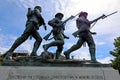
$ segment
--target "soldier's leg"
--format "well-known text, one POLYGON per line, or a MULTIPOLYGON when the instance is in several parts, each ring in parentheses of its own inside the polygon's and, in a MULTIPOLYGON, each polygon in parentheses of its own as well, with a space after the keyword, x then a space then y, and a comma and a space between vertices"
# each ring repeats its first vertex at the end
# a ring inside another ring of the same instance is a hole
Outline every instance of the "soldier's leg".
POLYGON ((12 56, 13 51, 21 44, 29 37, 29 34, 25 33, 27 34, 24 34, 20 37, 16 39, 12 46, 6 53, 5 59, 11 59, 8 57, 12 56))
POLYGON ((50 43, 43 45, 44 51, 47 51, 49 47, 54 46, 63 45, 64 43, 64 42, 60 40, 57 40, 53 41, 50 43))
POLYGON ((61 53, 63 49, 63 45, 57 47, 55 59, 59 59, 61 53))
POLYGON ((36 30, 32 35, 36 40, 34 44, 33 49, 31 53, 31 56, 37 56, 37 51, 42 41, 42 39, 40 35, 36 30))
POLYGON ((33 29, 32 24, 33 23, 31 23, 27 25, 26 28, 23 33, 20 37, 16 39, 12 46, 6 53, 5 59, 11 59, 8 57, 10 57, 15 49, 26 40, 28 39, 29 35, 30 35, 32 30, 33 30, 32 27, 33 29))
POLYGON ((96 57, 95 50, 96 52, 95 48, 91 47, 89 48, 91 59, 92 64, 93 63, 96 62, 96 57))
POLYGON ((63 53, 65 55, 66 59, 70 59, 70 53, 80 48, 82 45, 84 41, 82 38, 79 38, 78 42, 75 44, 73 46, 63 53))
POLYGON ((89 50, 91 58, 91 62, 96 62, 96 50, 94 41, 92 35, 89 35, 86 40, 88 44, 89 48, 89 50))
POLYGON ((62 34, 58 34, 54 36, 55 41, 52 42, 47 44, 43 45, 44 51, 47 51, 49 47, 54 46, 60 46, 64 45, 64 38, 62 34))

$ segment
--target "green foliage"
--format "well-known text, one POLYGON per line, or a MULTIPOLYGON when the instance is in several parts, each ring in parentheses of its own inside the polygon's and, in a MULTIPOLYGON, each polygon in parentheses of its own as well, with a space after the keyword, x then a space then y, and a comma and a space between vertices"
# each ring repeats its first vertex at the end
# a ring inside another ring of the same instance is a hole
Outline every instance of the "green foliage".
POLYGON ((115 69, 120 70, 120 37, 116 37, 118 38, 114 39, 115 43, 114 41, 114 45, 115 49, 112 51, 110 51, 110 54, 114 56, 115 58, 116 59, 112 60, 111 66, 115 69))
POLYGON ((120 70, 120 56, 116 58, 112 61, 112 62, 111 66, 115 69, 120 70))
POLYGON ((3 57, 1 55, 0 57, 0 63, 4 62, 3 61, 3 57))

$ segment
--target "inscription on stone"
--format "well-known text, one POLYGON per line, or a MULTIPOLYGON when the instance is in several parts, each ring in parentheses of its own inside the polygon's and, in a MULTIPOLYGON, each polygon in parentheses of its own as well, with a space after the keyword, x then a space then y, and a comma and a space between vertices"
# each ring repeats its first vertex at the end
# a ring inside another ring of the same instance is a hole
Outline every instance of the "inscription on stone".
POLYGON ((40 67, 35 67, 32 69, 30 69, 30 67, 28 68, 22 68, 24 69, 20 68, 14 68, 10 69, 8 75, 7 80, 104 80, 104 77, 101 71, 99 70, 91 72, 91 71, 84 69, 80 69, 78 66, 77 68, 71 67, 71 69, 69 68, 64 67, 66 68, 61 67, 63 68, 51 67, 42 67, 38 68, 40 67))
POLYGON ((10 66, 12 67, 5 66, 1 66, 0 69, 0 80, 120 80, 120 75, 119 77, 118 71, 115 70, 109 67, 106 68, 100 67, 95 68, 91 67, 37 67, 33 66, 35 67, 29 66, 30 67, 26 66, 28 67, 22 66, 10 66))
POLYGON ((9 75, 8 78, 8 80, 29 80, 27 79, 32 80, 104 80, 102 75, 89 75, 79 76, 81 75, 77 76, 76 75, 72 76, 60 75, 58 75, 46 76, 36 75, 34 76, 30 75, 32 76, 28 75, 9 75))

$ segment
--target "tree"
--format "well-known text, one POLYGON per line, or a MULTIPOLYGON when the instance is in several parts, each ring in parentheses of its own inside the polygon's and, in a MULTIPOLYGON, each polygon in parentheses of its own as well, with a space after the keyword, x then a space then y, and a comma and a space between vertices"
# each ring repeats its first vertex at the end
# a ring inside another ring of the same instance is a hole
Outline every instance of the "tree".
POLYGON ((118 38, 114 39, 114 44, 113 42, 115 49, 112 50, 114 51, 110 51, 110 54, 114 56, 115 58, 116 59, 112 60, 111 66, 115 69, 119 71, 120 74, 120 37, 116 37, 118 38))

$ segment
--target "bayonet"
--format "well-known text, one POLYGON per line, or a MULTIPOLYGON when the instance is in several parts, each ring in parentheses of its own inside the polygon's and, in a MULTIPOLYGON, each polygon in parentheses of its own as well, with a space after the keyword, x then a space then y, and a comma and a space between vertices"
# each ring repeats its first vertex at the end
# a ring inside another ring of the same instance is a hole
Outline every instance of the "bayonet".
POLYGON ((119 11, 116 11, 107 15, 102 18, 103 19, 114 14, 118 12, 119 11))

